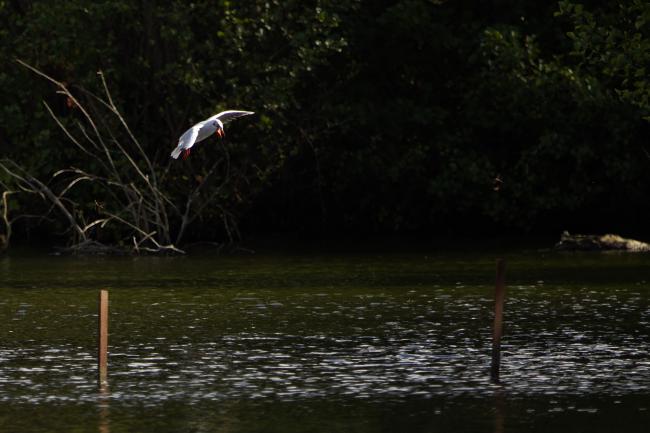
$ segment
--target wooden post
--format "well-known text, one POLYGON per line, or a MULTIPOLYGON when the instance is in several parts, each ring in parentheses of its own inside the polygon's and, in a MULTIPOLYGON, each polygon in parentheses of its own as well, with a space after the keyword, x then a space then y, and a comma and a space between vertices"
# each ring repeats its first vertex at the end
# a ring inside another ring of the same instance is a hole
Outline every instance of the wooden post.
POLYGON ((99 326, 98 365, 99 381, 100 385, 107 383, 107 363, 108 359, 107 355, 108 347, 108 291, 101 289, 99 297, 99 326))
POLYGON ((501 259, 497 259, 497 266, 495 296, 494 318, 493 333, 492 349, 491 372, 491 379, 495 382, 499 382, 501 345, 501 339, 503 331, 503 316, 505 293, 505 260, 501 259))

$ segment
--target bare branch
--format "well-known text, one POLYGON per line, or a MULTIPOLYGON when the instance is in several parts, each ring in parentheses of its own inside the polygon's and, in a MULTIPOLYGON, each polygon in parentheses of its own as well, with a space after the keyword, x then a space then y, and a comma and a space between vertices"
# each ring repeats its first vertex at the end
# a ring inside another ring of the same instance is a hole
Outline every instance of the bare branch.
MULTIPOLYGON (((145 231, 129 222, 121 218, 117 215, 107 212, 107 215, 120 222, 132 228, 132 229, 146 237, 150 236, 150 234, 145 232, 145 231)), ((149 238, 156 247, 161 250, 168 250, 177 252, 185 255, 185 252, 177 248, 173 244, 167 245, 162 245, 153 238, 149 238)))
POLYGON ((4 250, 4 249, 8 248, 10 241, 12 233, 12 225, 13 221, 9 219, 8 212, 8 199, 10 195, 16 193, 15 191, 5 190, 2 195, 2 202, 3 208, 2 213, 2 217, 5 224, 5 233, 0 235, 2 238, 0 244, 0 249, 4 250))
POLYGON ((70 226, 82 239, 86 238, 85 234, 70 211, 56 194, 54 194, 50 188, 34 177, 26 173, 22 176, 7 167, 8 162, 16 168, 20 168, 12 161, 7 159, 0 161, 0 167, 9 175, 21 181, 28 186, 21 186, 21 187, 40 194, 46 197, 61 211, 68 221, 70 226))
MULTIPOLYGON (((103 94, 99 96, 75 86, 72 90, 80 97, 75 96, 65 84, 21 60, 15 59, 19 64, 56 86, 56 91, 70 99, 81 118, 71 123, 58 116, 47 103, 43 102, 46 110, 74 147, 82 152, 82 160, 90 163, 86 166, 65 168, 54 173, 49 185, 41 181, 12 161, 0 159, 0 169, 7 173, 12 180, 11 192, 25 192, 37 194, 50 204, 45 216, 57 209, 67 221, 76 252, 82 248, 103 251, 104 246, 90 239, 100 229, 114 222, 120 230, 118 239, 133 239, 133 251, 184 253, 171 243, 172 225, 176 225, 175 244, 180 244, 189 225, 203 214, 212 204, 219 211, 225 231, 231 242, 239 235, 234 214, 221 203, 217 203, 232 180, 230 153, 226 146, 220 142, 223 155, 212 164, 196 186, 183 193, 186 199, 178 203, 170 177, 171 165, 168 158, 155 164, 162 155, 157 151, 149 155, 124 118, 111 94, 106 78, 102 72, 97 72, 103 88, 103 94), (73 197, 83 181, 82 192, 91 191, 94 196, 91 201, 79 202, 73 197), (74 129, 70 124, 75 124, 80 131, 74 129)), ((167 122, 172 122, 169 113, 165 111, 167 122)))

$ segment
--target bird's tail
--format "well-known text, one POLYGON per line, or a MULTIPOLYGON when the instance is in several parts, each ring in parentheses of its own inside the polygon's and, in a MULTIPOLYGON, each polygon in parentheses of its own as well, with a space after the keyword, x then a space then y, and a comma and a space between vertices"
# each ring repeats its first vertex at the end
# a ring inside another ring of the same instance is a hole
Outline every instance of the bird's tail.
POLYGON ((171 156, 172 158, 177 159, 180 155, 182 150, 180 146, 178 146, 172 151, 171 156))

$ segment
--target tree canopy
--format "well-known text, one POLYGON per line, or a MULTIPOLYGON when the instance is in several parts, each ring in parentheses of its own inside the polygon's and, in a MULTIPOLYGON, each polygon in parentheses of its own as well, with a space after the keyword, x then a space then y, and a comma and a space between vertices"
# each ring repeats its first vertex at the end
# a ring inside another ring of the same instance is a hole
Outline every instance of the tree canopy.
MULTIPOLYGON (((80 140, 89 126, 74 98, 92 107, 108 143, 131 142, 117 120, 103 112, 96 96, 104 93, 100 70, 114 102, 150 162, 168 199, 170 240, 183 230, 183 240, 222 240, 245 233, 420 233, 441 234, 515 232, 558 233, 562 230, 645 232, 649 190, 647 137, 650 114, 650 87, 645 77, 650 58, 650 5, 641 1, 600 2, 466 1, 400 0, 388 1, 275 0, 167 2, 0 0, 0 144, 3 155, 56 192, 65 190, 57 171, 79 166, 92 173, 101 167, 72 143, 55 118, 80 140), (227 139, 218 146, 213 139, 199 145, 186 162, 169 160, 169 153, 187 127, 225 108, 256 111, 254 120, 229 125, 227 139), (18 58, 67 87, 71 95, 17 62, 18 58), (192 224, 183 226, 184 209, 191 194, 192 224)), ((28 218, 16 221, 17 236, 26 236, 31 229, 64 234, 67 226, 59 212, 34 194, 14 194, 2 205, 10 215, 47 213, 48 219, 28 218)), ((97 203, 118 209, 123 204, 96 184, 79 182, 68 192, 72 210, 85 221, 102 215, 97 203)), ((96 236, 112 242, 124 242, 128 234, 109 223, 96 236)), ((4 190, 19 190, 6 173, 0 175, 4 190)), ((118 163, 118 171, 133 165, 126 160, 118 163)), ((135 165, 147 163, 134 151, 135 165)))

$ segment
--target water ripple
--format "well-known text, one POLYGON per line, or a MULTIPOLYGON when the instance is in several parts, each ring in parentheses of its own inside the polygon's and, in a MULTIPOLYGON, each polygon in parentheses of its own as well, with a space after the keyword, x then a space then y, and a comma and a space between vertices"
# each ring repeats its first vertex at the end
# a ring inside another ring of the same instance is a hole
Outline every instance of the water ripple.
MULTIPOLYGON (((209 342, 168 342, 161 336, 152 344, 121 345, 112 349, 110 370, 112 398, 139 401, 146 400, 161 401, 179 397, 195 399, 276 397, 286 399, 332 396, 354 396, 360 398, 388 396, 478 395, 494 392, 487 378, 489 343, 489 331, 444 325, 439 322, 402 320, 383 323, 373 335, 355 334, 294 334, 245 332, 217 335, 209 342)), ((647 335, 607 334, 572 328, 565 324, 558 328, 523 334, 523 325, 517 326, 504 345, 502 376, 507 390, 515 394, 623 394, 646 390, 650 385, 650 366, 647 335)), ((0 401, 91 400, 95 398, 93 354, 71 345, 27 345, 23 348, 0 349, 0 401)), ((402 307, 388 300, 381 306, 384 310, 402 307)), ((445 309, 468 306, 464 300, 450 306, 447 298, 445 309)), ((424 317, 431 312, 421 305, 416 307, 424 317)), ((369 319, 365 314, 359 320, 369 319)))
MULTIPOLYGON (((348 290, 340 284, 325 285, 311 291, 287 280, 274 280, 273 287, 241 287, 234 284, 216 284, 203 289, 171 288, 165 284, 149 289, 112 291, 109 382, 111 399, 153 404, 174 399, 200 400, 276 398, 280 400, 345 396, 362 399, 449 396, 491 396, 497 387, 488 381, 491 335, 492 287, 475 285, 470 277, 447 282, 392 286, 393 278, 348 290)), ((582 395, 629 395, 650 389, 650 297, 647 283, 612 287, 559 285, 546 277, 532 285, 515 284, 508 290, 502 360, 503 391, 516 396, 582 395)), ((48 302, 39 301, 46 291, 16 289, 5 295, 0 311, 5 319, 6 336, 0 346, 0 402, 96 401, 97 395, 94 335, 96 318, 89 293, 73 288, 47 294, 48 302)), ((405 281, 416 280, 414 272, 405 281)))

